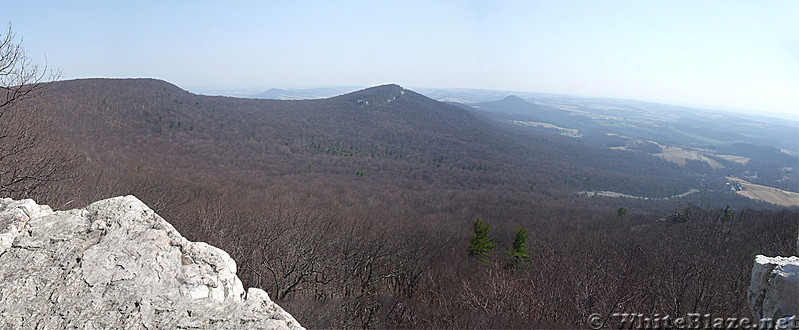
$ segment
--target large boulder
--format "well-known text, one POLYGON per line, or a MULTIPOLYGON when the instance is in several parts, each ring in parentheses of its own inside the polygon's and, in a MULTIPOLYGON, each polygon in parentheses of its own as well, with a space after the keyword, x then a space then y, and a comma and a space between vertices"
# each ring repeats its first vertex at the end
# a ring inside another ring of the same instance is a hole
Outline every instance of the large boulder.
POLYGON ((84 209, 53 212, 48 206, 40 206, 30 200, 16 201, 0 198, 0 323, 0 328, 40 328, 44 329, 81 328, 203 328, 254 329, 277 328, 298 329, 302 328, 295 319, 272 301, 263 290, 252 288, 245 291, 236 273, 236 262, 224 251, 204 243, 187 241, 176 229, 132 195, 95 202, 84 209))
POLYGON ((782 319, 785 324, 793 324, 793 318, 799 315, 799 257, 769 257, 757 255, 752 272, 750 286, 748 290, 748 297, 749 305, 754 316, 758 319, 768 318, 776 321, 782 319))

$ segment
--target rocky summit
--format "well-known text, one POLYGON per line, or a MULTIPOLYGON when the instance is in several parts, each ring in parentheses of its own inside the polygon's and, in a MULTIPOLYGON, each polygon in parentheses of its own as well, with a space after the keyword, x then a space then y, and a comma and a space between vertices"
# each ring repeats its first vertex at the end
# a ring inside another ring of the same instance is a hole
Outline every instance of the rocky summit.
POLYGON ((266 292, 257 288, 244 289, 236 273, 236 262, 224 251, 204 243, 188 241, 171 225, 135 197, 127 196, 98 201, 82 209, 55 212, 45 205, 38 205, 32 200, 0 199, 0 316, 0 328, 33 328, 42 329, 87 328, 167 329, 178 328, 273 329, 302 329, 297 321, 269 298, 266 292))

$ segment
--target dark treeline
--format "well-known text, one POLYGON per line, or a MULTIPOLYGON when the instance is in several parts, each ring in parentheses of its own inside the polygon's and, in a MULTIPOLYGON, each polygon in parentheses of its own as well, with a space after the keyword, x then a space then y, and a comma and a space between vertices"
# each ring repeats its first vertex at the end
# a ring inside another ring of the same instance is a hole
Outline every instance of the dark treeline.
MULTIPOLYGON (((724 186, 670 163, 636 153, 603 149, 554 136, 500 130, 457 108, 434 101, 394 85, 324 100, 304 101, 247 100, 193 95, 165 83, 151 80, 110 81, 90 80, 54 83, 44 96, 13 108, 27 115, 59 119, 46 131, 46 152, 58 175, 31 188, 11 185, 2 196, 33 197, 58 209, 69 209, 112 196, 134 194, 193 241, 204 241, 225 250, 236 260, 243 285, 263 288, 306 327, 583 327, 590 313, 635 312, 679 316, 692 312, 748 317, 745 295, 754 254, 787 254, 796 246, 798 211, 781 210, 712 189, 724 186), (467 256, 468 238, 478 217, 487 223, 496 246, 485 263, 467 256), (707 191, 674 200, 638 200, 577 196, 580 189, 610 190, 653 197, 669 196, 700 187, 707 191), (529 261, 511 266, 508 254, 516 228, 527 229, 529 261)), ((36 161, 22 159, 16 167, 24 170, 36 161)))

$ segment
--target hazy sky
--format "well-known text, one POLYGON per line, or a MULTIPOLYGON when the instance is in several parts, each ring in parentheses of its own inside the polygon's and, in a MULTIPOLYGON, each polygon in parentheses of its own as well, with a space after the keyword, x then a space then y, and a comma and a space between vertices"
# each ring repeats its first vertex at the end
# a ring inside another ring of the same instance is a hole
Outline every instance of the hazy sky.
POLYGON ((86 77, 155 77, 191 90, 193 86, 256 88, 349 85, 367 86, 388 83, 422 87, 494 89, 629 98, 669 102, 713 105, 797 114, 799 110, 799 1, 361 1, 216 1, 0 1, 0 23, 10 22, 33 59, 63 69, 63 79, 86 77))

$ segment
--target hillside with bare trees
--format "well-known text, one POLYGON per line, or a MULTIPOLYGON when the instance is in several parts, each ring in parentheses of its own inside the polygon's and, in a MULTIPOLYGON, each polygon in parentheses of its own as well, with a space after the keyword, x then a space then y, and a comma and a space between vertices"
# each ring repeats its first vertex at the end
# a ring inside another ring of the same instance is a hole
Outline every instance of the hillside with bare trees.
POLYGON ((588 314, 628 310, 678 314, 698 311, 733 316, 748 315, 744 295, 754 254, 777 255, 794 247, 799 213, 752 201, 724 189, 723 185, 663 159, 622 150, 610 150, 555 135, 499 128, 456 106, 441 103, 396 85, 385 85, 327 99, 290 101, 243 99, 195 95, 163 81, 147 79, 94 79, 53 82, 42 96, 18 103, 14 109, 29 119, 54 118, 46 127, 48 148, 67 144, 72 167, 59 172, 69 174, 27 194, 45 204, 74 207, 107 197, 134 194, 191 240, 208 242, 225 250, 236 260, 243 285, 262 288, 306 327, 584 327, 588 314), (487 234, 496 244, 481 261, 469 256, 467 250, 477 217, 490 226, 487 234), (676 195, 695 188, 702 192, 672 199, 612 199, 579 195, 578 191, 597 190, 658 198, 676 195), (526 230, 525 254, 512 254, 517 227, 526 230))

